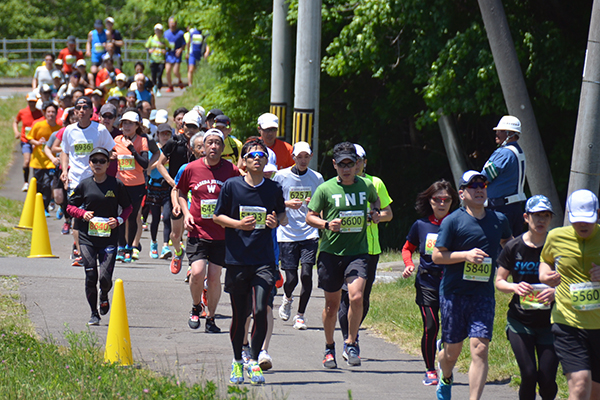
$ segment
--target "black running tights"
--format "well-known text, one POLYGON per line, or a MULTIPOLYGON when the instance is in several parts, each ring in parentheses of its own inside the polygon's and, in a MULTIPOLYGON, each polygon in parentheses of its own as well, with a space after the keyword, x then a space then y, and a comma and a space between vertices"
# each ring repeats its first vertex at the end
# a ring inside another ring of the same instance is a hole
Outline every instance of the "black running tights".
POLYGON ((98 294, 97 286, 99 281, 102 299, 107 298, 108 294, 112 287, 112 279, 116 257, 116 246, 101 247, 91 246, 81 242, 80 247, 86 276, 85 283, 85 289, 86 297, 92 311, 97 312, 98 294))
POLYGON ((554 350, 554 345, 535 345, 535 336, 524 334, 517 334, 508 329, 508 337, 520 370, 521 376, 521 384, 519 390, 519 399, 522 400, 536 399, 536 387, 539 383, 539 393, 542 399, 554 399, 557 393, 556 375, 559 362, 554 350), (536 352, 537 354, 537 367, 536 364, 536 352))
MULTIPOLYGON (((314 264, 303 263, 301 266, 301 273, 300 277, 302 285, 298 309, 298 313, 304 314, 311 295, 313 283, 312 280, 312 271, 314 264)), ((293 269, 287 270, 286 268, 285 272, 286 276, 284 286, 283 286, 286 297, 291 298, 294 290, 298 284, 298 269, 293 269)))
POLYGON ((439 306, 427 306, 419 305, 420 312, 423 323, 423 333, 421 341, 421 349, 423 358, 425 362, 427 371, 435 371, 436 342, 440 324, 439 311, 439 306))
POLYGON ((168 243, 169 239, 170 239, 171 227, 170 209, 167 207, 163 207, 159 205, 150 205, 150 212, 152 216, 152 221, 150 226, 150 230, 151 236, 152 241, 156 241, 158 232, 159 225, 161 221, 161 208, 163 208, 162 212, 163 230, 163 239, 164 243, 168 243), (166 210, 169 212, 168 214, 164 211, 166 210))
POLYGON ((230 331, 230 336, 233 348, 235 360, 242 360, 242 349, 244 338, 247 333, 245 329, 246 322, 250 309, 253 315, 253 324, 250 343, 251 349, 251 359, 257 360, 266 336, 267 330, 267 305, 270 293, 270 286, 254 285, 250 292, 238 293, 230 293, 231 304, 232 308, 232 319, 230 331))

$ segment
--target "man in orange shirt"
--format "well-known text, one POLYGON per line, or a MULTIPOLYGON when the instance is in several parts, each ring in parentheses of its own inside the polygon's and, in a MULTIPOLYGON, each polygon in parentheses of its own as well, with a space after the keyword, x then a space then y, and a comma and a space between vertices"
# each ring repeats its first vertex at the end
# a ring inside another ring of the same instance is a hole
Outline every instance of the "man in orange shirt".
POLYGON ((67 39, 67 47, 63 48, 59 53, 57 58, 63 61, 62 70, 65 75, 70 75, 73 71, 75 64, 78 60, 83 59, 83 53, 77 49, 76 36, 69 36, 67 39))
POLYGON ((293 147, 288 143, 277 138, 278 128, 278 117, 271 113, 263 113, 258 119, 258 131, 262 140, 267 146, 270 149, 275 153, 277 160, 277 169, 283 169, 293 166, 295 163, 292 156, 293 147))
POLYGON ((33 125, 35 120, 43 118, 43 113, 36 108, 37 96, 31 91, 27 96, 28 107, 21 109, 18 113, 13 123, 13 130, 15 135, 15 139, 21 139, 21 149, 23 156, 23 173, 24 183, 22 189, 23 193, 28 190, 29 170, 30 172, 29 165, 31 156, 32 148, 26 137, 33 125), (21 128, 20 132, 18 125, 21 121, 21 128))
POLYGON ((52 198, 52 189, 51 185, 53 176, 56 172, 54 163, 47 157, 43 150, 47 140, 49 139, 53 132, 58 131, 62 126, 57 123, 56 119, 58 107, 53 101, 46 101, 42 107, 45 119, 36 123, 26 136, 33 149, 30 162, 30 167, 33 168, 33 174, 37 181, 37 192, 43 195, 46 216, 49 216, 47 208, 52 198))

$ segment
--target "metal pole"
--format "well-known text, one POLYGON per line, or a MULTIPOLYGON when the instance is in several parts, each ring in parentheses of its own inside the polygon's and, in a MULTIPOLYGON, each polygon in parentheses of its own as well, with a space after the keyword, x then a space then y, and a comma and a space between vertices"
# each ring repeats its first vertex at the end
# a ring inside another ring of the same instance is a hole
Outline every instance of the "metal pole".
POLYGON ((321 0, 300 0, 298 7, 298 17, 296 53, 295 88, 294 105, 293 142, 306 141, 312 145, 314 155, 311 162, 310 167, 316 169, 318 165, 319 150, 318 146, 319 138, 318 122, 319 116, 320 70, 321 22, 321 0))
POLYGON ((279 120, 279 136, 284 137, 287 142, 292 143, 291 119, 292 87, 292 50, 291 39, 292 33, 291 28, 287 21, 288 3, 286 0, 273 0, 272 54, 271 65, 271 83, 270 112, 278 116, 279 120))
POLYGON ((544 194, 552 202, 555 213, 551 226, 558 226, 563 218, 562 205, 559 199, 533 111, 508 24, 501 0, 478 0, 494 61, 509 114, 519 118, 522 125, 522 133, 519 142, 525 153, 528 165, 526 173, 528 184, 532 194, 544 194))
MULTIPOLYGON (((572 158, 568 190, 569 195, 574 191, 580 189, 587 189, 598 194, 600 183, 600 160, 597 155, 600 148, 600 119, 597 114, 600 106, 600 52, 600 31, 600 1, 594 1, 593 5, 583 72, 581 91, 572 158)), ((565 218, 565 225, 569 222, 565 218)))
POLYGON ((27 41, 28 60, 28 63, 32 64, 31 63, 33 62, 31 48, 31 38, 28 38, 27 41))

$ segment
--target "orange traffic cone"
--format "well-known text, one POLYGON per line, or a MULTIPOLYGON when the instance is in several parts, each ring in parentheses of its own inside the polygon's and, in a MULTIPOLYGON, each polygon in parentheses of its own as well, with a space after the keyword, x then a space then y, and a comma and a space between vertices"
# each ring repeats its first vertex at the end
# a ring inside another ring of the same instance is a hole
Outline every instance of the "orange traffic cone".
POLYGON ((35 196, 37 192, 37 182, 36 178, 31 178, 25 201, 19 223, 14 229, 28 230, 32 230, 33 226, 35 205, 35 196))
POLYGON ((109 325, 107 335, 104 357, 105 362, 116 363, 120 365, 133 365, 132 351, 124 291, 123 286, 123 280, 117 279, 115 283, 109 325))
POLYGON ((45 209, 42 193, 37 193, 35 197, 35 205, 32 238, 29 258, 59 258, 52 254, 48 230, 45 213, 45 209))

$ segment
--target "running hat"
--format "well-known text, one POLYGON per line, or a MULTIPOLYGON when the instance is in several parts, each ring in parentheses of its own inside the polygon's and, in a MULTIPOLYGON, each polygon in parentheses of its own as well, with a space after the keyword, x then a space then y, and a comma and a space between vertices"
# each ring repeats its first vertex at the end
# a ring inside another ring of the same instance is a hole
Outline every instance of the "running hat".
POLYGON ((535 195, 527 200, 525 207, 525 212, 529 213, 533 213, 549 211, 549 212, 554 213, 551 203, 547 197, 542 195, 535 195))
POLYGON ((188 124, 192 124, 198 126, 196 127, 200 127, 199 115, 195 111, 191 111, 187 113, 186 113, 183 119, 183 123, 184 125, 188 124))
POLYGON ((513 116, 507 115, 508 116, 503 116, 500 120, 498 124, 493 130, 512 131, 516 132, 521 135, 521 123, 518 118, 513 116))
POLYGON ((107 98, 107 102, 115 101, 119 101, 120 99, 120 97, 118 96, 112 95, 114 96, 111 96, 107 98))
POLYGON ((206 116, 206 119, 213 118, 214 118, 219 115, 223 115, 224 113, 219 109, 211 109, 206 116))
POLYGON ((96 89, 92 91, 92 95, 96 95, 100 97, 103 97, 104 94, 101 89, 96 89))
POLYGON ((86 95, 83 96, 77 99, 77 101, 75 105, 82 104, 82 103, 89 106, 91 108, 93 105, 91 99, 86 95))
POLYGON ((33 92, 29 92, 26 97, 26 99, 28 102, 31 101, 36 102, 38 100, 37 95, 33 92))
POLYGON ((479 172, 474 170, 470 170, 463 173, 459 187, 460 190, 470 184, 472 180, 476 178, 480 178, 484 180, 486 182, 487 178, 479 172))
POLYGON ((139 123, 140 122, 140 118, 137 112, 131 111, 127 111, 122 115, 121 120, 122 121, 127 120, 125 121, 130 121, 139 123))
POLYGON ((165 132, 167 131, 172 134, 172 129, 170 125, 166 123, 161 123, 163 124, 158 125, 158 128, 157 132, 165 132))
POLYGON ((67 44, 76 44, 76 37, 72 35, 70 36, 68 36, 67 40, 67 44))
POLYGON ((210 129, 204 133, 204 139, 205 141, 208 136, 218 136, 224 143, 224 137, 223 133, 219 130, 214 128, 211 129, 210 129))
POLYGON ((103 27, 103 23, 102 20, 98 19, 96 19, 94 23, 94 27, 96 28, 103 27))
POLYGON ((78 59, 76 63, 76 67, 86 66, 86 60, 84 59, 78 59))
POLYGON ((227 128, 229 128, 230 124, 231 123, 230 118, 225 115, 217 115, 214 120, 214 126, 222 125, 223 126, 227 128))
POLYGON ((127 94, 126 98, 127 97, 132 96, 136 96, 136 95, 135 91, 128 91, 127 94))
POLYGON ((277 166, 271 163, 266 164, 263 170, 263 173, 270 173, 277 172, 277 166))
POLYGON ((156 109, 152 109, 150 113, 149 118, 148 118, 150 121, 155 120, 156 116, 157 109, 156 111, 156 109))
POLYGON ((91 157, 97 154, 100 154, 104 156, 108 159, 110 159, 110 155, 108 150, 102 147, 97 147, 93 149, 89 155, 90 160, 91 158, 91 157))
POLYGON ((102 56, 102 60, 107 61, 107 60, 111 60, 112 62, 112 57, 108 52, 106 53, 102 56))
POLYGON ((336 151, 335 147, 334 150, 333 158, 336 164, 341 162, 344 160, 348 159, 354 162, 356 162, 357 158, 356 148, 352 146, 351 148, 347 149, 339 149, 336 151))
POLYGON ((126 81, 127 79, 127 75, 123 73, 120 73, 116 75, 116 80, 119 81, 126 81))
POLYGON ((355 146, 358 158, 365 159, 366 159, 366 153, 364 149, 361 145, 357 144, 354 144, 354 146, 355 146))
POLYGON ((44 83, 41 87, 40 89, 40 93, 44 93, 51 92, 52 90, 50 86, 48 84, 44 83))
POLYGON ((168 119, 168 111, 163 109, 159 109, 161 110, 157 110, 156 113, 155 121, 157 125, 160 124, 167 123, 168 119))
POLYGON ((307 142, 301 141, 298 142, 293 145, 293 150, 292 154, 297 157, 301 152, 305 152, 310 155, 312 154, 312 151, 310 146, 307 142))
POLYGON ((162 31, 163 29, 164 31, 163 26, 163 25, 159 23, 157 23, 156 25, 155 23, 154 30, 158 30, 157 29, 162 31))
POLYGON ((62 67, 63 63, 63 60, 59 58, 55 59, 55 62, 54 62, 56 66, 61 67, 62 67))
POLYGON ((149 129, 151 128, 150 125, 151 124, 149 120, 145 118, 142 119, 142 124, 144 128, 149 129))
POLYGON ((109 16, 109 18, 108 16, 105 20, 105 22, 110 22, 112 24, 116 23, 115 22, 114 18, 113 18, 109 16))
POLYGON ((204 122, 204 120, 206 113, 205 109, 200 105, 198 104, 193 107, 192 110, 196 111, 202 118, 204 122))
POLYGON ((62 78, 62 75, 60 71, 58 70, 54 70, 51 75, 53 79, 56 78, 62 78))
POLYGON ((261 129, 278 128, 278 117, 275 115, 271 113, 263 113, 258 119, 258 125, 261 129))
POLYGON ((103 105, 100 110, 100 114, 101 116, 105 114, 106 113, 110 113, 115 116, 117 115, 117 111, 115 106, 113 104, 107 103, 103 105))
POLYGON ((587 223, 596 223, 598 219, 597 211, 599 207, 598 199, 596 195, 587 189, 581 189, 573 192, 569 197, 567 203, 567 209, 570 223, 584 222, 587 223))

